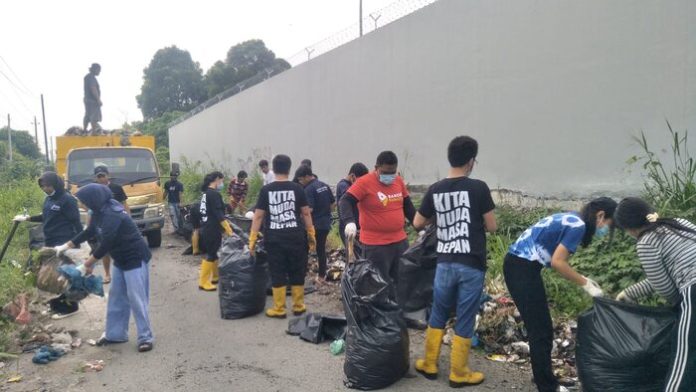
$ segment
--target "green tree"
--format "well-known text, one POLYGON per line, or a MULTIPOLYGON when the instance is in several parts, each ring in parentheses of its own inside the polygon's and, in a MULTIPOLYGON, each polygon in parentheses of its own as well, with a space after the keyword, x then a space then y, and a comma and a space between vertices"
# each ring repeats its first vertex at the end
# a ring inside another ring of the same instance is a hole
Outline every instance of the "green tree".
MULTIPOLYGON (((42 157, 42 155, 33 138, 27 131, 18 130, 12 129, 12 136, 13 154, 19 153, 23 156, 29 159, 38 159, 42 157)), ((0 140, 7 142, 8 140, 7 126, 2 128, 0 128, 0 140)), ((7 156, 3 154, 2 158, 6 158, 7 156)), ((5 154, 7 154, 6 150, 5 154)))
POLYGON ((291 68, 290 64, 286 61, 275 56, 274 52, 268 49, 263 41, 258 39, 253 39, 238 44, 231 47, 224 62, 220 61, 216 62, 207 72, 205 76, 205 82, 208 92, 208 96, 212 96, 228 89, 241 82, 248 81, 248 85, 258 83, 266 78, 251 79, 255 76, 260 74, 269 77, 277 74, 291 68))
POLYGON ((144 69, 143 82, 141 89, 141 94, 136 97, 137 102, 145 120, 156 118, 167 112, 174 111, 188 111, 203 101, 207 98, 200 65, 192 60, 190 53, 175 46, 159 49, 155 54, 148 67, 144 69))
POLYGON ((168 147, 169 144, 168 139, 168 130, 170 124, 185 113, 181 111, 173 111, 164 113, 159 117, 143 121, 138 121, 131 123, 127 123, 122 126, 122 128, 133 131, 137 130, 142 132, 143 134, 155 136, 156 148, 163 147, 168 147))

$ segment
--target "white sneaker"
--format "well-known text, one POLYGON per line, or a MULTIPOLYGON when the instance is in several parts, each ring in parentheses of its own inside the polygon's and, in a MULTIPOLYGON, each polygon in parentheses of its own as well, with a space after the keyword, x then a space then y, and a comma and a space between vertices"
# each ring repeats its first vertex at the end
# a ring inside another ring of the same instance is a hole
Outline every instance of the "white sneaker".
POLYGON ((51 316, 51 319, 56 320, 58 320, 66 318, 73 316, 79 312, 79 307, 78 310, 75 311, 70 313, 56 313, 51 316))

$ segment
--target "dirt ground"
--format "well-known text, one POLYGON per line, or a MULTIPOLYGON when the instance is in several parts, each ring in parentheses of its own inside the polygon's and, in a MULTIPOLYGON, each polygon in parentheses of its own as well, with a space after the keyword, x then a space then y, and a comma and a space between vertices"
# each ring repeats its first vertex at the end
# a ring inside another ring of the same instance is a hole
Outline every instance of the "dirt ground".
MULTIPOLYGON (((151 266, 151 318, 156 340, 154 351, 147 353, 138 353, 135 344, 135 326, 131 320, 131 342, 104 348, 93 347, 85 343, 62 358, 47 365, 34 365, 31 361, 32 354, 22 354, 18 365, 8 361, 0 373, 5 373, 0 386, 0 391, 185 391, 191 390, 228 391, 347 391, 343 384, 343 355, 335 356, 330 353, 328 343, 315 345, 286 334, 287 320, 270 319, 261 314, 241 320, 221 320, 217 294, 198 291, 197 286, 198 257, 181 255, 187 244, 177 236, 165 234, 162 247, 153 251, 151 266), (86 361, 103 360, 106 368, 100 372, 87 372, 81 369, 86 361), (17 372, 23 376, 20 383, 6 383, 8 374, 17 372)), ((488 378, 481 386, 468 387, 466 391, 536 391, 531 382, 531 370, 511 364, 488 361, 479 353, 474 353, 470 367, 484 372, 488 378)), ((82 302, 79 314, 63 320, 51 321, 55 326, 77 331, 83 340, 99 338, 103 327, 106 304, 105 299, 92 296, 82 302)), ((411 369, 408 376, 385 390, 414 391, 448 390, 446 373, 449 365, 449 348, 444 345, 440 359, 441 375, 437 381, 426 380, 411 369)), ((325 290, 306 296, 306 302, 310 312, 343 313, 337 290, 325 290)), ((424 337, 421 331, 411 331, 411 365, 422 354, 424 337)))

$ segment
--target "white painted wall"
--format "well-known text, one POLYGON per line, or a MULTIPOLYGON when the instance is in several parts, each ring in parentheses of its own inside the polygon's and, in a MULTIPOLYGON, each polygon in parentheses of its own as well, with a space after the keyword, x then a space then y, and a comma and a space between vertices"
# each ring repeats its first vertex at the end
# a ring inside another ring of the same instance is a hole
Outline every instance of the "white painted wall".
POLYGON ((696 156, 696 2, 692 0, 637 1, 625 0, 517 0, 443 0, 217 104, 170 129, 171 158, 221 162, 226 170, 249 169, 257 159, 279 153, 289 154, 297 165, 302 158, 312 158, 315 173, 334 184, 354 161, 362 161, 371 167, 379 150, 392 149, 399 155, 402 172, 411 184, 428 184, 447 174, 446 145, 453 136, 466 133, 480 140, 480 151, 475 176, 488 182, 492 188, 501 187, 538 195, 573 196, 601 193, 624 194, 640 190, 638 168, 629 174, 625 160, 638 151, 631 137, 644 130, 656 147, 668 147, 666 117, 677 130, 691 129, 691 149, 696 156))

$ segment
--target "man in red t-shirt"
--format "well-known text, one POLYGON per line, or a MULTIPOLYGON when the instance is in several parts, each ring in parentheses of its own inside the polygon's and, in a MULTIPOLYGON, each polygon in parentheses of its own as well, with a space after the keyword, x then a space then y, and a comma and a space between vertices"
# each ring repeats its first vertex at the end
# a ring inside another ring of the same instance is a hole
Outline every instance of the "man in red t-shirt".
POLYGON ((341 199, 339 207, 342 221, 345 225, 344 232, 347 240, 357 238, 357 228, 353 212, 353 208, 356 204, 359 212, 360 234, 360 241, 362 248, 362 256, 372 262, 379 270, 384 279, 391 282, 395 285, 398 278, 398 262, 403 253, 408 247, 407 235, 404 229, 405 218, 412 222, 416 212, 403 179, 397 175, 398 158, 392 151, 383 151, 378 155, 374 171, 357 179, 341 199))

